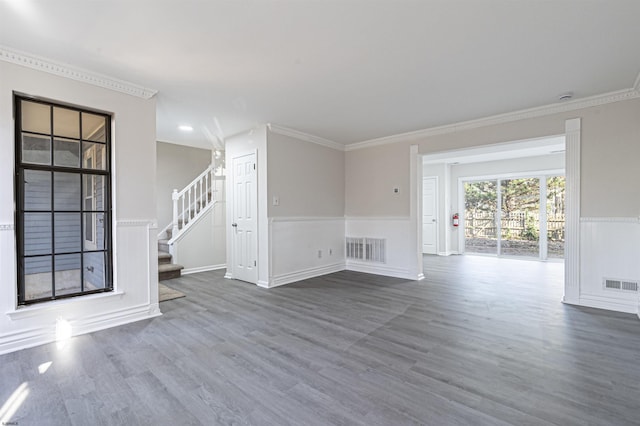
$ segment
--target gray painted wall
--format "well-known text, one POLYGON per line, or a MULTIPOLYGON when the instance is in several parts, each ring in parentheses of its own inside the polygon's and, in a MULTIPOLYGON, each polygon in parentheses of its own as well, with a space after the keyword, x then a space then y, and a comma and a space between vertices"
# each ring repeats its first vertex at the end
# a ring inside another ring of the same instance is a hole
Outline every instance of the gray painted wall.
POLYGON ((157 142, 156 158, 157 164, 156 186, 157 190, 157 216, 159 229, 163 228, 172 221, 172 200, 171 196, 173 189, 181 190, 202 172, 211 162, 211 150, 190 147, 163 142, 157 142))

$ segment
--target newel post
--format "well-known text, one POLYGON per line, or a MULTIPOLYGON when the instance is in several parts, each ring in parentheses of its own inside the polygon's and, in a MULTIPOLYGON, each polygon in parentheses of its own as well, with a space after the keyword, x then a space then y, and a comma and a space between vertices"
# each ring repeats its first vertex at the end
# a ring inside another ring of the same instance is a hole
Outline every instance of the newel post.
POLYGON ((173 211, 172 234, 172 238, 178 235, 179 230, 178 225, 178 201, 179 197, 177 189, 174 189, 172 195, 173 207, 173 211))

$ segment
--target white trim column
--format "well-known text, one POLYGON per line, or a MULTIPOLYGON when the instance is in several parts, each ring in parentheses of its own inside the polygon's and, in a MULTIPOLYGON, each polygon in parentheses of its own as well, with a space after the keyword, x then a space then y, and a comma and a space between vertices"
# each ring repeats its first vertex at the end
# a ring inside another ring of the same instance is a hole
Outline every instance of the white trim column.
POLYGON ((422 157, 418 155, 418 145, 410 145, 410 183, 409 187, 410 211, 410 219, 409 224, 410 230, 409 234, 410 238, 410 246, 414 247, 414 253, 416 254, 415 263, 415 270, 411 273, 417 281, 424 279, 422 249, 422 157))
POLYGON ((563 303, 579 304, 580 292, 580 156, 581 134, 581 118, 565 120, 566 152, 565 158, 566 164, 565 227, 565 281, 563 303))

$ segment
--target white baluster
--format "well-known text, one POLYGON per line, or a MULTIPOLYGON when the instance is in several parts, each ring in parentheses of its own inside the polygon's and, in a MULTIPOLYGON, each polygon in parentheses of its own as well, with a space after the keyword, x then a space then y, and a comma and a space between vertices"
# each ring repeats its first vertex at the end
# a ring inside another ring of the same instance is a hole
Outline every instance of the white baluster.
POLYGON ((209 201, 209 197, 210 179, 210 174, 208 171, 205 177, 205 195, 204 193, 205 201, 205 205, 208 205, 209 201))
POLYGON ((187 200, 187 209, 186 213, 189 223, 191 219, 191 208, 192 210, 191 201, 191 192, 192 188, 191 185, 188 189, 186 194, 185 197, 187 200))
POLYGON ((178 225, 178 198, 179 198, 177 189, 174 189, 172 193, 173 209, 172 235, 172 237, 175 237, 178 233, 179 230, 178 225))
POLYGON ((187 219, 185 213, 185 195, 184 193, 181 197, 182 201, 181 215, 182 219, 182 227, 184 228, 185 224, 186 226, 186 221, 187 219))
POLYGON ((199 191, 198 195, 198 199, 200 202, 200 212, 204 206, 203 201, 204 203, 202 195, 203 185, 202 179, 201 178, 198 182, 198 189, 199 191))

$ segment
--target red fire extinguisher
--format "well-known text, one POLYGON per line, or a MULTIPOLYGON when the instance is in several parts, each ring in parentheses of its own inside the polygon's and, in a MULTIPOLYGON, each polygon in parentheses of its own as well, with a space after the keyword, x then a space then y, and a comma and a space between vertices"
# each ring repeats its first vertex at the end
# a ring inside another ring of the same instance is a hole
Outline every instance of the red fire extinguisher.
POLYGON ((459 225, 459 214, 457 213, 455 213, 452 218, 452 224, 454 227, 458 227, 459 225))

